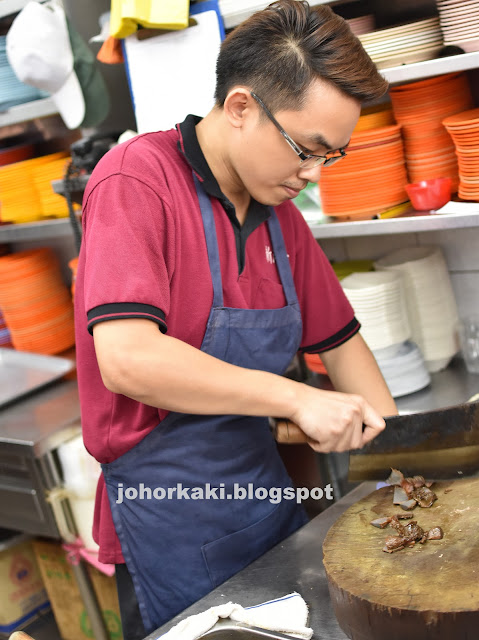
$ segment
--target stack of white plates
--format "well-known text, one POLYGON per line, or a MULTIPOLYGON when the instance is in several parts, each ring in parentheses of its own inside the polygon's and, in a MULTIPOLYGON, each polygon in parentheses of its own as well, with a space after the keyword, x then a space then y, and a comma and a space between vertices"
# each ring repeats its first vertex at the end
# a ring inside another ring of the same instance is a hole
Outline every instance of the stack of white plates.
POLYGON ((36 100, 48 96, 48 94, 19 81, 14 72, 7 58, 6 51, 6 36, 0 36, 0 111, 4 111, 16 105, 36 100))
POLYGON ((437 5, 439 13, 440 24, 444 39, 444 44, 449 45, 455 45, 460 47, 466 52, 470 52, 479 50, 479 0, 437 0, 437 5))
POLYGON ((391 272, 403 273, 408 314, 412 330, 412 339, 420 348, 430 372, 438 371, 446 367, 458 350, 455 328, 458 320, 458 312, 446 263, 440 247, 420 246, 397 250, 375 262, 375 269, 391 272))
POLYGON ((430 383, 430 377, 422 355, 417 345, 410 341, 406 341, 395 348, 393 353, 391 349, 377 350, 373 352, 380 369, 393 397, 398 397, 409 394, 424 388, 430 383))
POLYGON ((401 25, 391 28, 382 29, 358 36, 364 47, 378 68, 383 68, 427 60, 435 58, 443 46, 443 38, 438 18, 431 18, 425 20, 401 25))
POLYGON ((375 20, 373 15, 371 14, 350 19, 346 20, 350 27, 352 32, 357 36, 372 32, 375 27, 375 20))
POLYGON ((357 318, 361 324, 361 334, 372 351, 397 345, 408 339, 411 335, 411 331, 407 316, 402 278, 399 273, 373 272, 366 272, 362 273, 353 273, 342 280, 341 284, 345 293, 354 309, 357 318))

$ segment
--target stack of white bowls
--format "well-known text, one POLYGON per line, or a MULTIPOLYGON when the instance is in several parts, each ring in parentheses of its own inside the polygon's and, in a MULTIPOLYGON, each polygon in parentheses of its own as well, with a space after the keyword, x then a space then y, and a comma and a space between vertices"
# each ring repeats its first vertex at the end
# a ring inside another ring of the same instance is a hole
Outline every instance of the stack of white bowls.
POLYGON ((373 353, 393 397, 397 397, 411 393, 423 388, 430 383, 430 377, 419 349, 416 345, 408 340, 411 336, 411 329, 408 317, 403 277, 399 272, 375 271, 377 272, 353 273, 342 280, 341 284, 355 311, 356 316, 361 324, 361 334, 373 353))
POLYGON ((346 295, 354 309, 357 318, 361 324, 361 334, 371 350, 373 351, 398 345, 411 337, 411 330, 406 309, 402 277, 400 273, 374 272, 365 272, 363 273, 353 273, 342 280, 341 284, 346 295))
POLYGON ((430 372, 438 371, 446 367, 458 350, 456 331, 458 312, 446 263, 440 247, 432 246, 412 247, 397 250, 375 262, 375 268, 379 271, 399 273, 403 274, 408 315, 412 331, 412 339, 420 348, 430 372))
POLYGON ((412 393, 425 387, 429 384, 431 380, 422 355, 417 345, 410 341, 406 341, 401 344, 394 347, 394 354, 390 348, 381 350, 376 350, 373 352, 379 367, 393 397, 396 398, 412 393))

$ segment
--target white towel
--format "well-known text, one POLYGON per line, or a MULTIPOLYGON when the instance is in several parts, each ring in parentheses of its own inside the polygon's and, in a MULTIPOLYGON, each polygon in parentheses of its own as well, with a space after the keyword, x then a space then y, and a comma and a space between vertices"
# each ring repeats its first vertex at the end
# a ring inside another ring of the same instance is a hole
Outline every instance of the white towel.
POLYGON ((308 640, 313 636, 313 630, 307 627, 308 611, 306 603, 299 593, 294 592, 280 598, 245 608, 240 605, 230 602, 213 607, 199 614, 191 616, 181 621, 165 634, 161 636, 159 640, 195 640, 214 626, 219 618, 229 618, 234 621, 245 623, 249 625, 283 633, 291 636, 308 640))

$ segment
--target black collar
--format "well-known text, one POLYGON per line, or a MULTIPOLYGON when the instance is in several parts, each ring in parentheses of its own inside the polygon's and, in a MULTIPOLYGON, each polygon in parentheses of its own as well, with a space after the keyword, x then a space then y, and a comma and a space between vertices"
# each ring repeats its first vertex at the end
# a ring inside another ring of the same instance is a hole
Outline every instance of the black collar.
MULTIPOLYGON (((202 185, 207 194, 218 199, 221 203, 231 221, 235 227, 241 228, 238 220, 236 216, 235 207, 231 202, 223 193, 205 158, 197 137, 195 126, 200 122, 202 118, 194 115, 188 115, 182 123, 177 125, 180 135, 178 142, 178 148, 192 168, 200 177, 203 180, 202 185)), ((256 228, 263 222, 269 218, 270 214, 267 206, 259 203, 255 200, 251 199, 246 220, 244 227, 247 227, 247 235, 256 228)))

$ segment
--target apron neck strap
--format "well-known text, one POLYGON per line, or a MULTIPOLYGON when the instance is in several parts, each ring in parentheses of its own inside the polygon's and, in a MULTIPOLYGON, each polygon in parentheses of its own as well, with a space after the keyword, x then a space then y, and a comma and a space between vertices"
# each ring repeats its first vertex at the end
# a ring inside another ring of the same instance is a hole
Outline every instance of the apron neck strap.
POLYGON ((269 207, 270 215, 268 222, 268 226, 271 239, 274 257, 280 277, 285 295, 286 300, 288 305, 292 305, 298 303, 298 301, 290 264, 280 224, 275 211, 273 207, 269 207))
MULTIPOLYGON (((200 206, 205 234, 209 263, 213 286, 213 308, 220 308, 224 306, 220 261, 213 210, 210 199, 197 177, 193 172, 194 183, 200 206)), ((273 252, 286 300, 288 305, 296 304, 298 300, 282 232, 278 219, 273 207, 269 207, 270 216, 268 220, 268 225, 273 252)))
POLYGON ((224 306, 223 295, 220 260, 214 216, 210 199, 204 190, 200 182, 193 172, 194 183, 200 206, 205 234, 210 271, 213 285, 213 308, 220 308, 224 306))

